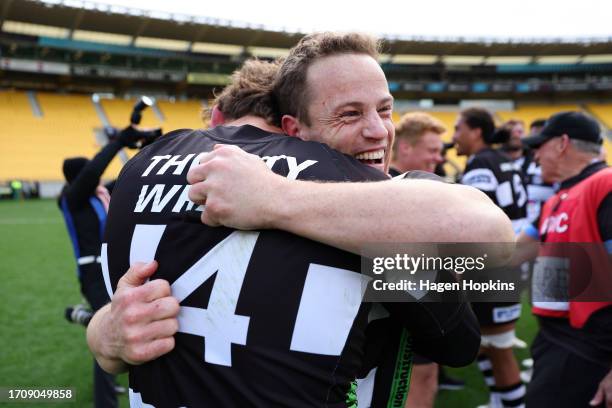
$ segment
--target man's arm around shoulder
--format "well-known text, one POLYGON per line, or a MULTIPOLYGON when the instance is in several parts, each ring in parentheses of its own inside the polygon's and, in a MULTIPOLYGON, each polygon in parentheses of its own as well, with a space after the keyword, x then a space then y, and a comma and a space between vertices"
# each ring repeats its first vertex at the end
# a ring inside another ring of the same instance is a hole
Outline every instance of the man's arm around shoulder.
POLYGON ((510 220, 485 194, 469 186, 447 184, 429 180, 397 180, 357 183, 325 183, 288 180, 271 172, 257 156, 251 155, 234 146, 218 146, 202 160, 200 165, 190 170, 188 180, 192 185, 189 192, 190 199, 199 204, 207 204, 202 216, 203 223, 213 226, 223 225, 239 229, 277 228, 356 253, 368 243, 391 242, 515 242, 510 220))

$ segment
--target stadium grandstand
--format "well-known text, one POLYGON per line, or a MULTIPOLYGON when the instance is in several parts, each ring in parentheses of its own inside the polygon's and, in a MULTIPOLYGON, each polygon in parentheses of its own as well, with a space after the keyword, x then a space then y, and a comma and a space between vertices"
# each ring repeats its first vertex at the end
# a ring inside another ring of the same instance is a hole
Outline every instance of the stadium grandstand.
MULTIPOLYGON (((284 56, 303 34, 289 30, 278 30, 249 23, 107 5, 88 1, 49 0, 45 1, 5 0, 0 6, 0 180, 42 181, 43 191, 53 195, 62 179, 61 161, 69 155, 93 155, 102 141, 99 135, 102 126, 126 126, 132 105, 142 95, 154 96, 156 103, 144 118, 143 126, 160 126, 166 131, 181 128, 203 126, 202 113, 215 91, 227 83, 231 73, 248 57, 271 59, 284 56)), ((519 40, 406 38, 394 36, 383 39, 383 53, 380 59, 396 101, 395 120, 406 111, 426 110, 442 120, 448 128, 445 139, 450 140, 457 112, 463 107, 478 104, 493 110, 499 123, 511 118, 524 120, 526 124, 561 110, 582 110, 596 117, 607 135, 608 160, 612 158, 609 135, 612 124, 612 38, 519 40)), ((106 177, 115 177, 120 167, 119 159, 109 167, 106 177)), ((455 159, 451 150, 448 158, 455 159)))

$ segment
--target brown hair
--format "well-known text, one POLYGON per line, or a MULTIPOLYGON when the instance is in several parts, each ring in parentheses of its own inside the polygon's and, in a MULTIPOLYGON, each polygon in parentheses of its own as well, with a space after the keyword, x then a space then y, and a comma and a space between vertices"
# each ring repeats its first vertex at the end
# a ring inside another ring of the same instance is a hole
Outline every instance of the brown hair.
POLYGON ((525 125, 524 121, 523 121, 519 119, 511 119, 503 123, 501 127, 505 129, 510 132, 512 132, 513 128, 519 124, 523 126, 524 129, 525 125))
POLYGON ((279 73, 273 86, 273 93, 277 108, 277 125, 279 125, 281 117, 286 114, 294 116, 307 125, 310 124, 308 109, 311 95, 308 96, 306 80, 308 67, 320 58, 342 54, 366 54, 377 60, 379 53, 379 42, 372 36, 360 33, 342 33, 324 32, 311 34, 304 37, 292 48, 282 64, 279 73))
POLYGON ((469 128, 473 129, 480 128, 483 141, 488 145, 494 144, 507 143, 511 135, 511 130, 503 126, 496 129, 493 115, 487 110, 483 108, 473 107, 463 110, 460 114, 469 128))
POLYGON ((423 112, 411 112, 403 115, 395 128, 396 129, 395 133, 396 141, 393 146, 393 150, 396 151, 398 145, 397 140, 405 140, 413 146, 417 143, 426 132, 433 132, 440 135, 446 132, 446 129, 442 122, 433 116, 423 112))
POLYGON ((481 134, 483 141, 487 144, 500 143, 504 141, 499 141, 494 137, 495 129, 495 123, 492 115, 487 109, 476 107, 472 107, 463 110, 459 113, 465 122, 470 129, 481 129, 481 134))
POLYGON ((277 75, 280 65, 280 61, 269 62, 256 59, 251 59, 244 62, 241 68, 233 72, 231 83, 225 87, 219 95, 216 95, 213 105, 217 105, 219 110, 222 112, 227 120, 237 119, 247 115, 252 115, 260 117, 264 119, 269 123, 273 123, 275 115, 272 101, 271 90, 272 85, 277 75))

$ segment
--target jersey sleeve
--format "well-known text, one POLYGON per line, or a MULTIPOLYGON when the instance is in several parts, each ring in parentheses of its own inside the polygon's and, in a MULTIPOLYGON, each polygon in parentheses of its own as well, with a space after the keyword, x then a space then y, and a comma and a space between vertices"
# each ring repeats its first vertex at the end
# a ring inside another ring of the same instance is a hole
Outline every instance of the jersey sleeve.
POLYGON ((468 185, 481 190, 495 202, 497 202, 495 193, 498 187, 498 181, 494 173, 485 160, 480 157, 474 157, 467 164, 464 174, 461 179, 461 184, 468 185))

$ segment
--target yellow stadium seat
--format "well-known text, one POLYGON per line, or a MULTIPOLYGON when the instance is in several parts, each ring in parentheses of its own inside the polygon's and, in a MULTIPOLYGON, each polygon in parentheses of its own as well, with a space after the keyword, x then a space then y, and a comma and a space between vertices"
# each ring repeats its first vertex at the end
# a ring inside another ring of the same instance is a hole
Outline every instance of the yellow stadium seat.
POLYGON ((589 111, 608 127, 608 129, 612 129, 612 104, 588 104, 587 107, 589 111))
MULTIPOLYGON (((43 114, 41 118, 34 116, 25 92, 3 91, 0 95, 0 180, 18 179, 44 181, 63 181, 62 164, 64 158, 78 156, 92 157, 101 149, 95 138, 95 128, 102 128, 102 121, 98 118, 90 95, 64 95, 48 93, 38 93, 37 97, 43 114)), ((181 128, 201 128, 206 126, 201 117, 202 102, 194 100, 173 102, 159 100, 158 105, 164 119, 160 120, 150 108, 143 115, 141 126, 148 127, 161 127, 165 133, 181 128)), ((130 115, 136 100, 110 99, 102 99, 101 103, 111 124, 116 127, 122 128, 129 123, 130 115)), ((104 179, 116 178, 122 166, 120 157, 116 157, 112 162, 103 176, 104 179)), ((124 149, 130 158, 137 152, 133 150, 124 149)))
MULTIPOLYGON (((94 129, 102 127, 102 123, 97 115, 90 95, 63 95, 48 93, 36 94, 44 116, 35 118, 25 92, 11 91, 0 91, 0 180, 18 179, 44 181, 56 181, 63 180, 61 168, 63 160, 67 157, 78 156, 92 157, 100 148, 95 138, 94 129)), ((141 125, 147 127, 161 126, 165 133, 182 128, 207 128, 207 121, 202 119, 203 106, 210 106, 211 101, 202 102, 197 100, 175 101, 158 100, 157 105, 163 117, 162 121, 150 109, 144 113, 141 125)), ((578 105, 524 105, 513 111, 496 112, 497 120, 522 119, 528 127, 534 119, 547 118, 557 112, 565 110, 579 110, 578 105)), ((101 104, 113 126, 122 127, 128 124, 129 117, 136 100, 102 99, 101 104)), ((447 130, 443 136, 445 142, 451 141, 459 109, 455 111, 432 111, 428 112, 442 122, 447 130)), ((612 129, 612 104, 588 104, 587 109, 607 126, 612 129)), ((116 156, 103 177, 107 179, 116 178, 122 165, 120 158, 116 156)), ((446 156, 461 168, 465 166, 465 157, 457 157, 455 150, 450 148, 446 156)), ((612 162, 612 143, 606 138, 605 145, 608 162, 612 162)), ((393 112, 393 120, 397 123, 404 112, 393 112)), ((126 149, 129 158, 137 152, 126 149)))
POLYGON ((188 128, 197 129, 206 127, 207 125, 202 118, 203 105, 200 101, 192 100, 186 101, 178 101, 174 102, 166 101, 158 101, 158 106, 160 110, 164 115, 165 121, 161 123, 164 132, 166 133, 173 130, 184 128, 188 128))
POLYGON ((34 117, 25 93, 21 92, 9 92, 0 97, 0 112, 6 113, 8 117, 0 125, 2 141, 0 172, 0 179, 16 178, 42 181, 63 179, 61 167, 64 157, 85 156, 90 157, 98 150, 93 131, 94 127, 100 125, 89 97, 84 95, 75 95, 37 94, 43 117, 34 117))
POLYGON ((566 105, 525 105, 519 106, 515 111, 498 111, 497 115, 503 122, 513 119, 522 120, 525 124, 526 133, 527 131, 528 133, 530 124, 537 119, 547 119, 554 114, 563 111, 579 111, 581 110, 578 105, 564 104, 566 105))

